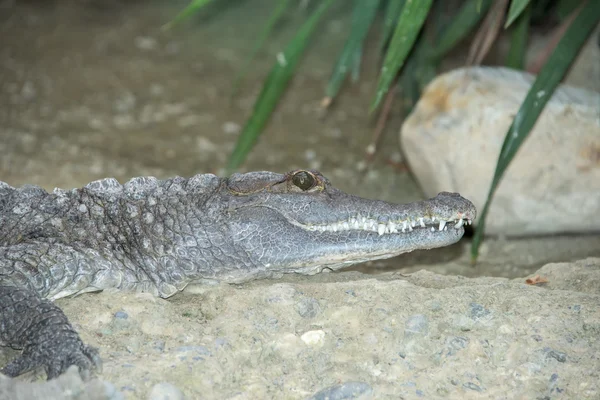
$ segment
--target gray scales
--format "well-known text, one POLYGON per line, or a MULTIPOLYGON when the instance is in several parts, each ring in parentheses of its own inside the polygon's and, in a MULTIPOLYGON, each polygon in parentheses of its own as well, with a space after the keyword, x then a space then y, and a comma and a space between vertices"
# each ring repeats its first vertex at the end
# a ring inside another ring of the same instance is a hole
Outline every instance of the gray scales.
POLYGON ((0 370, 4 374, 13 377, 43 366, 49 380, 55 378, 72 365, 77 366, 85 379, 102 366, 98 350, 83 343, 65 315, 52 301, 65 296, 107 289, 150 292, 164 298, 172 296, 194 281, 213 280, 236 283, 257 279, 278 277, 285 273, 314 274, 326 269, 335 270, 360 262, 391 257, 415 250, 442 247, 456 242, 464 235, 464 226, 476 218, 476 210, 471 202, 457 194, 444 192, 432 199, 408 204, 395 204, 353 196, 336 189, 319 172, 299 170, 285 174, 254 172, 222 178, 209 174, 160 180, 151 177, 135 178, 123 185, 112 179, 103 179, 69 191, 55 189, 51 194, 36 186, 12 187, 0 181, 0 345, 22 350, 22 354, 0 370))

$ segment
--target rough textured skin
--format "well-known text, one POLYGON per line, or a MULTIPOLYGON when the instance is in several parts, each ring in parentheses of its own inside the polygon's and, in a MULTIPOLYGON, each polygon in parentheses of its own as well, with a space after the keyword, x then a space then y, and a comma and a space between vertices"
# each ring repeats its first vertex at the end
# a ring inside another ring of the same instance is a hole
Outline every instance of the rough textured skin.
POLYGON ((48 300, 40 297, 37 293, 23 288, 7 286, 0 286, 0 344, 6 344, 14 348, 23 349, 22 355, 11 362, 2 369, 2 373, 14 377, 39 366, 44 366, 48 379, 55 378, 72 365, 76 365, 85 373, 93 367, 101 367, 100 360, 97 350, 83 343, 63 312, 48 300))
POLYGON ((428 201, 399 205, 351 196, 332 187, 327 179, 315 171, 294 171, 284 175, 268 172, 238 173, 225 180, 209 174, 184 179, 179 177, 162 181, 151 178, 136 178, 122 185, 112 178, 93 182, 80 189, 48 193, 39 187, 27 186, 16 189, 0 181, 0 345, 23 349, 22 355, 1 370, 6 375, 15 376, 37 367, 44 367, 50 379, 76 364, 84 375, 100 364, 97 351, 83 344, 63 313, 50 300, 79 293, 108 289, 144 291, 163 297, 170 297, 191 282, 206 279, 235 282, 279 276, 284 273, 314 274, 325 268, 335 269, 366 260, 391 257, 408 251, 445 246, 457 242, 464 234, 463 223, 476 217, 473 204, 457 194, 443 193, 428 201))

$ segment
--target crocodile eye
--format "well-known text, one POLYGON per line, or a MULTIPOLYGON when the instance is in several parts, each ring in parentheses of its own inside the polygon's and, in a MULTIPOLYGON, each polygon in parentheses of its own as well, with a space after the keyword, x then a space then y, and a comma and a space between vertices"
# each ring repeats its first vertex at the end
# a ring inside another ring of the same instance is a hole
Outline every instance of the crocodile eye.
POLYGON ((292 183, 299 188, 305 191, 311 189, 315 184, 315 179, 312 174, 305 171, 302 171, 295 174, 292 178, 292 183))

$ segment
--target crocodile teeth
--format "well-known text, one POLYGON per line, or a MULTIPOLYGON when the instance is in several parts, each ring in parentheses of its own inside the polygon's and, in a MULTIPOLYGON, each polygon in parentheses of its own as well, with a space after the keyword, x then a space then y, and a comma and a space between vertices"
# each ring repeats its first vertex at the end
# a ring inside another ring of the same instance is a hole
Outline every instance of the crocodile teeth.
MULTIPOLYGON (((361 216, 360 214, 345 221, 340 221, 325 225, 314 225, 306 226, 306 230, 322 232, 339 232, 353 230, 360 230, 372 232, 376 232, 380 236, 387 233, 404 233, 408 230, 410 233, 415 228, 427 228, 428 226, 425 222, 425 217, 420 217, 413 220, 409 219, 399 222, 387 221, 389 222, 378 222, 377 220, 361 216)), ((472 220, 467 218, 463 219, 462 218, 450 220, 440 220, 438 217, 439 224, 437 228, 438 231, 448 231, 449 224, 452 224, 455 229, 459 229, 465 225, 472 225, 472 220)), ((428 227, 432 232, 436 232, 436 226, 428 227)), ((431 216, 431 221, 435 221, 435 217, 431 216)))
POLYGON ((396 226, 393 222, 389 221, 387 225, 387 232, 392 233, 396 233, 397 231, 396 226))

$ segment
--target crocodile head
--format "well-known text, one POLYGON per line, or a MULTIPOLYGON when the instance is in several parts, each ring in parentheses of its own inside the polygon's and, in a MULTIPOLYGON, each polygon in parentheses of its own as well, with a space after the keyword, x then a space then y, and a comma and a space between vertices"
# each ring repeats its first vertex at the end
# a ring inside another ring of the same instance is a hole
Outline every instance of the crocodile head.
POLYGON ((454 244, 464 235, 464 224, 469 224, 476 216, 476 209, 472 203, 458 194, 444 192, 431 199, 407 204, 395 204, 377 200, 370 200, 347 194, 333 187, 328 180, 317 171, 297 170, 284 175, 268 172, 256 172, 232 175, 221 188, 222 204, 226 204, 227 217, 222 219, 237 248, 241 248, 253 266, 251 274, 272 276, 285 272, 295 272, 305 274, 314 274, 325 268, 336 269, 360 262, 391 257, 418 249, 429 249, 454 244))

